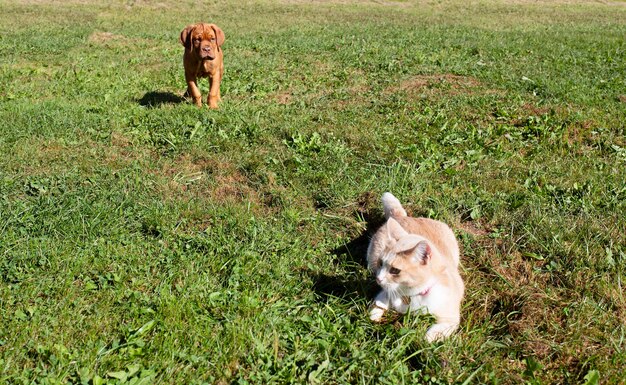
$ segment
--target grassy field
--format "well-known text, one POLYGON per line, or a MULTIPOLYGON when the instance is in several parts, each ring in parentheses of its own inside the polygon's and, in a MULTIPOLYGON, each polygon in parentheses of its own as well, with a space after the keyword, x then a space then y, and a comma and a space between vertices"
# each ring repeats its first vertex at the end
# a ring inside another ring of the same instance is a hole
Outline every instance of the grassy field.
POLYGON ((0 1, 0 383, 17 384, 449 384, 624 384, 626 353, 626 1, 215 1, 0 1), (430 318, 414 314, 380 326, 369 322, 366 308, 377 288, 364 266, 368 237, 382 222, 380 195, 392 191, 412 213, 449 222, 462 244, 462 274, 467 285, 460 330, 447 342, 431 345, 422 340, 430 318), (179 32, 188 24, 201 20, 215 22, 226 32, 223 101, 219 110, 198 109, 182 97, 185 88, 179 32))

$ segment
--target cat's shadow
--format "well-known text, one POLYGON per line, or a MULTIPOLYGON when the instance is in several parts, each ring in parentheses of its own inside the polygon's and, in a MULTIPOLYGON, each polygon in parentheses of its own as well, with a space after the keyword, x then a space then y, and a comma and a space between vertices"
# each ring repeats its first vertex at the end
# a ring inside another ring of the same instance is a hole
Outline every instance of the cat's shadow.
POLYGON ((378 210, 370 208, 372 200, 366 198, 367 202, 359 204, 359 214, 366 224, 365 229, 362 233, 347 243, 330 251, 336 258, 337 264, 344 266, 344 273, 335 275, 323 273, 312 273, 313 289, 320 300, 326 302, 331 296, 345 299, 364 298, 371 300, 380 289, 376 284, 370 274, 363 271, 367 268, 366 254, 371 237, 385 221, 383 214, 378 210))

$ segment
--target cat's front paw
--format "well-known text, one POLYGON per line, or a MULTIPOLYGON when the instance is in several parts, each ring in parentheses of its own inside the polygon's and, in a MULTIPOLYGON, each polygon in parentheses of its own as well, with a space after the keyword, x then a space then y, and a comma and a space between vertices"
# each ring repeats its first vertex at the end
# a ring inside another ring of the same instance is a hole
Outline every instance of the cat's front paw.
POLYGON ((425 337, 428 343, 431 343, 436 341, 443 340, 445 337, 441 332, 432 330, 433 329, 430 329, 426 332, 425 337))
POLYGON ((426 340, 430 343, 443 340, 452 334, 457 328, 459 324, 435 324, 428 329, 425 335, 426 340))
POLYGON ((376 322, 382 322, 384 316, 387 309, 379 304, 378 305, 376 300, 371 306, 370 304, 369 313, 369 317, 371 321, 376 322))

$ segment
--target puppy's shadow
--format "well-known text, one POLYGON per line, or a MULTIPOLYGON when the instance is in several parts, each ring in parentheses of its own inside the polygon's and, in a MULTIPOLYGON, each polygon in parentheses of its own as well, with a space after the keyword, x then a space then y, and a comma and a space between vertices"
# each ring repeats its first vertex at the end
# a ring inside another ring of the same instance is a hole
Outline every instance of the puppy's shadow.
POLYGON ((366 255, 371 237, 375 232, 385 221, 384 217, 379 209, 372 209, 372 200, 369 195, 359 201, 358 213, 366 224, 365 230, 358 236, 347 243, 334 249, 330 252, 336 256, 337 263, 346 266, 347 272, 340 275, 318 274, 313 275, 314 284, 313 289, 322 301, 326 301, 329 297, 350 298, 373 298, 379 289, 368 272, 363 272, 367 267, 366 255))
POLYGON ((138 100, 138 103, 143 106, 152 108, 157 107, 164 105, 168 105, 179 104, 185 102, 186 100, 184 97, 170 92, 154 91, 150 91, 145 94, 142 98, 138 100))

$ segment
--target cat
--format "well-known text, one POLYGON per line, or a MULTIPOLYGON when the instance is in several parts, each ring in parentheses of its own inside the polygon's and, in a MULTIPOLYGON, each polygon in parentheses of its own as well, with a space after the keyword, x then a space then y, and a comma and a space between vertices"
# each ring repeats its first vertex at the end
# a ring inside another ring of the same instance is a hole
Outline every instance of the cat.
POLYGON ((435 316, 436 323, 427 330, 425 337, 428 342, 441 340, 449 336, 458 328, 460 320, 460 309, 464 291, 464 284, 458 270, 460 255, 458 244, 453 232, 446 224, 432 219, 409 217, 397 198, 387 191, 382 197, 382 201, 386 222, 372 237, 367 252, 368 267, 374 275, 382 290, 375 298, 369 310, 369 318, 375 322, 381 322, 387 309, 391 308, 404 315, 408 310, 426 312, 435 316))

